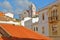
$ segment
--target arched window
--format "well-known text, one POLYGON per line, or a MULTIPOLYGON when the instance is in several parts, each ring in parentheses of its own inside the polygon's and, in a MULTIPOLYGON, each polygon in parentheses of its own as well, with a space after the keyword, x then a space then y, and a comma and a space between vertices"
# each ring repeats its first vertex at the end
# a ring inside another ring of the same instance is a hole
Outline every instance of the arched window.
POLYGON ((53 17, 57 16, 56 15, 55 10, 53 10, 52 14, 53 12, 53 17))
POLYGON ((56 19, 58 19, 57 10, 58 9, 54 9, 52 12, 52 19, 58 20, 56 19))
POLYGON ((57 9, 56 9, 54 10, 53 11, 53 16, 57 16, 57 9))

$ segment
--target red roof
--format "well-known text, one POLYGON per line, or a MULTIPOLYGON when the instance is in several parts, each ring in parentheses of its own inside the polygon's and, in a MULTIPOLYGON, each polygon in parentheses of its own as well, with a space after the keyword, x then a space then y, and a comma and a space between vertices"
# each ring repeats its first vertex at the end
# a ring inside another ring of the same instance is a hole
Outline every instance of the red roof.
MULTIPOLYGON (((22 26, 18 26, 10 24, 0 24, 0 27, 6 31, 11 37, 13 40, 17 40, 26 39, 30 40, 28 39, 37 39, 42 40, 40 39, 47 40, 51 40, 51 39, 47 37, 34 32, 22 26)), ((4 40, 7 38, 3 37, 0 39, 1 40, 5 39, 4 40)), ((8 37, 7 39, 9 39, 8 37)))
POLYGON ((36 15, 40 14, 40 11, 39 11, 35 13, 38 14, 36 15))
POLYGON ((0 12, 0 16, 4 16, 4 13, 2 12, 0 12))

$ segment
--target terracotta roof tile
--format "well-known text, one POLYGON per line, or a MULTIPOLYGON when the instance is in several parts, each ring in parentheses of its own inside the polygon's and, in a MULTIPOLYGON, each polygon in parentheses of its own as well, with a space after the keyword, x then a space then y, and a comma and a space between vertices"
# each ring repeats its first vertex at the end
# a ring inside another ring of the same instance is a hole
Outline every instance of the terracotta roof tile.
POLYGON ((18 21, 13 19, 13 18, 6 16, 0 16, 0 21, 12 21, 16 22, 18 21))
POLYGON ((34 32, 22 26, 18 26, 10 24, 0 24, 0 27, 4 29, 8 34, 9 32, 9 34, 13 39, 20 38, 21 39, 22 38, 33 39, 37 39, 41 40, 41 39, 45 40, 49 40, 51 39, 40 34, 34 32))
POLYGON ((40 11, 39 11, 35 13, 38 14, 36 15, 40 14, 40 11))
POLYGON ((0 16, 4 16, 4 13, 2 12, 0 12, 0 16))

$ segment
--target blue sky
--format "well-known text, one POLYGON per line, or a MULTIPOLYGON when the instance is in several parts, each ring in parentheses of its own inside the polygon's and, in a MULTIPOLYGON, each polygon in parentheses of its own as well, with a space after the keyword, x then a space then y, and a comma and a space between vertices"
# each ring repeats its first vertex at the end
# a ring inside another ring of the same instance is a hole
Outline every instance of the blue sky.
POLYGON ((34 3, 36 5, 36 9, 39 10, 39 8, 43 8, 48 5, 56 1, 57 0, 0 0, 0 11, 6 12, 10 11, 8 12, 12 12, 16 15, 14 17, 18 19, 19 18, 18 14, 23 10, 28 9, 28 6, 32 3, 34 3))

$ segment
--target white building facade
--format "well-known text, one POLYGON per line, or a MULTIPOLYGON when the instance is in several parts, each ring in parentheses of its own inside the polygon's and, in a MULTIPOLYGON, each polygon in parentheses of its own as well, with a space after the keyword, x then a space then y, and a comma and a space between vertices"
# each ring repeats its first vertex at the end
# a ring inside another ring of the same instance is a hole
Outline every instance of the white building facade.
POLYGON ((49 32, 48 21, 48 10, 44 10, 40 12, 39 17, 39 31, 38 32, 47 36, 49 36, 49 32))
POLYGON ((14 14, 9 12, 5 13, 5 17, 6 16, 13 18, 14 18, 14 14))

